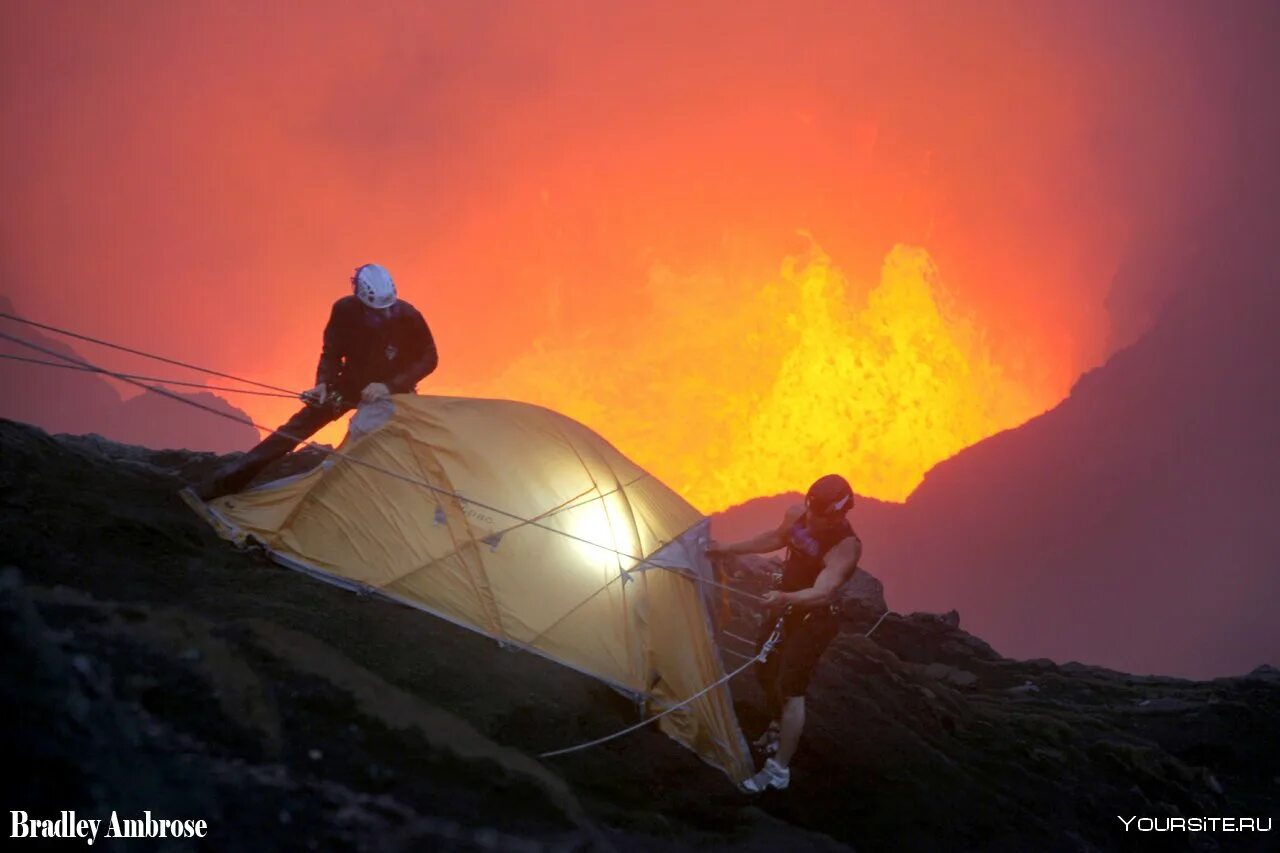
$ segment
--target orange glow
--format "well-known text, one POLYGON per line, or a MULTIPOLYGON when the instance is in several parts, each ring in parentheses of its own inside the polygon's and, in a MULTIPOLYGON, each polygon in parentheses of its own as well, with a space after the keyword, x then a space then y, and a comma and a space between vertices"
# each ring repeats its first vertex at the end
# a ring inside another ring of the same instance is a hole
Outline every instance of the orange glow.
POLYGON ((886 256, 877 285, 850 282, 815 243, 806 257, 787 257, 776 280, 761 283, 737 297, 735 284, 714 276, 682 276, 662 267, 651 271, 648 316, 636 306, 632 331, 566 343, 546 339, 490 381, 460 390, 480 396, 501 396, 543 404, 589 424, 704 511, 716 511, 753 497, 795 490, 832 469, 848 475, 860 493, 894 501, 905 498, 932 465, 992 433, 1023 421, 1055 402, 1054 390, 1021 388, 994 363, 973 320, 952 309, 927 251, 899 245, 886 256))
MULTIPOLYGON (((901 498, 937 459, 1062 400, 1076 378, 1135 337, 1163 285, 1113 294, 1115 273, 1145 225, 1204 205, 1233 131, 1195 43, 1199 19, 1186 10, 1071 10, 1032 4, 685 4, 354 4, 315 0, 299 15, 280 6, 193 1, 131 4, 11 4, 9 48, 0 55, 15 132, 5 135, 0 180, 15 215, 4 232, 5 292, 26 316, 294 390, 311 386, 324 321, 357 264, 382 262, 433 327, 442 361, 422 393, 474 393, 542 401, 588 423, 708 511, 755 495, 800 488, 814 471, 844 469, 864 494, 901 498), (825 247, 779 268, 802 225, 825 247), (946 308, 942 280, 964 313, 946 308)), ((283 423, 299 405, 290 399, 227 397, 268 428, 283 423)), ((156 365, 85 349, 107 367, 150 375, 156 365)), ((316 437, 337 444, 345 430, 337 424, 316 437)))

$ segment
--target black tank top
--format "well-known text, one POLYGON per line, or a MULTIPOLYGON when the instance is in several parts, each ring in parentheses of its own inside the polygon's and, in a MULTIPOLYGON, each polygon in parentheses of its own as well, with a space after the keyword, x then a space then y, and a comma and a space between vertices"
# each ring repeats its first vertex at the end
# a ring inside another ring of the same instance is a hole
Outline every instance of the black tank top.
POLYGON ((846 518, 839 526, 816 535, 809 531, 802 516, 790 529, 786 535, 787 553, 779 586, 780 591, 789 592, 810 588, 822 570, 827 553, 838 544, 851 536, 857 536, 846 518))

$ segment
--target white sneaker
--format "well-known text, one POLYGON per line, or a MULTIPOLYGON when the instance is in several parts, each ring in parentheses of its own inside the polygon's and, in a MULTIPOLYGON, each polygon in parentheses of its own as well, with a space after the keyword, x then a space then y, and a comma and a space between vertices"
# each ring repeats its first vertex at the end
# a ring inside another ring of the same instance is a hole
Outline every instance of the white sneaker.
POLYGON ((790 779, 790 769, 778 764, 775 759, 769 757, 766 761, 762 770, 742 783, 741 787, 749 793, 760 793, 771 788, 784 791, 789 785, 790 779))

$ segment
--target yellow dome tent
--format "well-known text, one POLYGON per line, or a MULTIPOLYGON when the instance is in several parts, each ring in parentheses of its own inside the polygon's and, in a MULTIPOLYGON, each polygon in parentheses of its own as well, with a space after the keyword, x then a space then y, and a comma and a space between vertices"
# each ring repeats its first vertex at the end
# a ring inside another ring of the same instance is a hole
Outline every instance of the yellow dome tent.
MULTIPOLYGON (((709 523, 697 510, 584 425, 544 408, 512 401, 398 395, 358 411, 338 452, 312 471, 212 501, 203 512, 226 539, 259 541, 278 562, 348 588, 370 590, 591 675, 642 701, 655 713, 688 699, 724 677, 704 601, 703 586, 690 576, 711 577, 704 553, 709 523)), ((754 771, 734 712, 727 685, 720 685, 658 721, 663 730, 738 783, 754 771)))

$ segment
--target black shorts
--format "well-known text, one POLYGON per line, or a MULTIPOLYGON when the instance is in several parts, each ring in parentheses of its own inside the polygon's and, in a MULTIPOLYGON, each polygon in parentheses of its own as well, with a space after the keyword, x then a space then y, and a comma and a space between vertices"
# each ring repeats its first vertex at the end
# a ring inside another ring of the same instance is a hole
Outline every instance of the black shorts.
MULTIPOLYGON (((829 607, 821 607, 802 613, 792 613, 784 617, 782 639, 774 648, 765 662, 758 667, 757 674, 767 693, 775 691, 782 699, 804 695, 814 670, 822 654, 838 632, 839 620, 829 607)), ((771 635, 778 617, 765 618, 757 644, 757 653, 771 635)))

